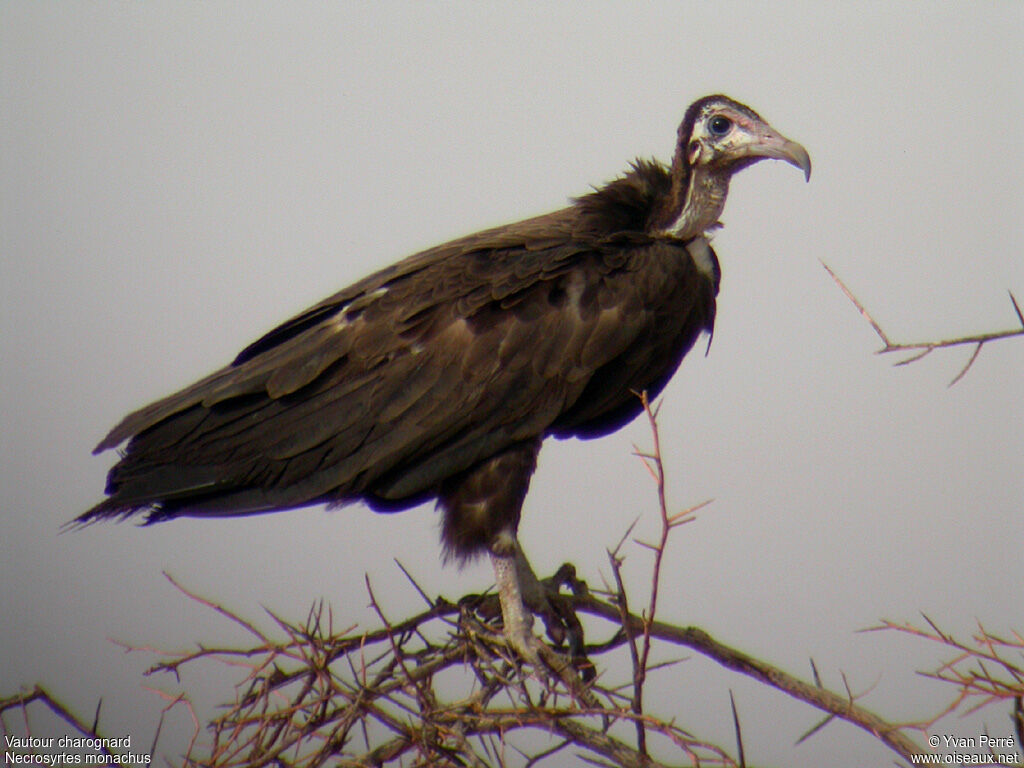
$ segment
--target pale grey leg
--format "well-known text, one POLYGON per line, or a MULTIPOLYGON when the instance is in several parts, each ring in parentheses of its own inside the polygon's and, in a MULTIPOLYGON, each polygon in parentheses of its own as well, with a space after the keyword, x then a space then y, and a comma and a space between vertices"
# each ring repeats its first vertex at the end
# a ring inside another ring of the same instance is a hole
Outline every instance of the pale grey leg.
POLYGON ((514 552, 508 555, 492 553, 491 558, 494 569, 497 589, 502 612, 505 636, 512 648, 530 662, 537 665, 541 662, 537 652, 542 644, 532 631, 533 615, 524 602, 524 584, 523 575, 528 573, 527 582, 532 578, 534 586, 526 587, 531 591, 540 590, 541 586, 516 545, 514 552))
POLYGON ((527 602, 550 609, 544 587, 537 578, 514 538, 511 547, 502 547, 508 554, 492 552, 491 556, 503 618, 504 634, 512 650, 533 667, 536 674, 543 678, 552 673, 562 681, 579 701, 589 707, 601 707, 600 703, 588 688, 569 662, 541 641, 532 631, 533 614, 527 607, 527 602))

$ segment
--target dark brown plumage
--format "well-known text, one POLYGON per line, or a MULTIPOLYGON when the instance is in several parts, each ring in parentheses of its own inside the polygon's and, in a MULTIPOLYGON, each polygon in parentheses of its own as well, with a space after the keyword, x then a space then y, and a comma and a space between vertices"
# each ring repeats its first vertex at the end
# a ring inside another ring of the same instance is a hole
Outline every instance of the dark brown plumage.
POLYGON ((337 505, 362 500, 377 510, 396 510, 436 497, 444 511, 443 540, 447 552, 462 559, 487 550, 506 555, 512 550, 521 507, 542 441, 546 436, 591 438, 616 430, 640 413, 639 391, 659 393, 702 331, 712 331, 720 269, 703 232, 716 224, 731 173, 763 157, 779 157, 810 171, 806 151, 775 133, 750 109, 717 95, 695 102, 686 113, 671 168, 638 160, 623 177, 551 214, 489 230, 424 251, 366 278, 286 322, 243 350, 231 364, 180 392, 129 415, 97 446, 97 453, 129 440, 106 485, 109 497, 77 518, 76 524, 145 512, 150 523, 182 516, 243 515, 325 503, 337 505))

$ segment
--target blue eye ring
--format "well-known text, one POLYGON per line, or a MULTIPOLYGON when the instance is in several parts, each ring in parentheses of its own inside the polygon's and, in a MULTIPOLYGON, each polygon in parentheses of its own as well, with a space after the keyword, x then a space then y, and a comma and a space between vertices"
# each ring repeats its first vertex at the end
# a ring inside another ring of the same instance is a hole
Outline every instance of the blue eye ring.
POLYGON ((733 126, 733 122, 728 118, 722 115, 714 115, 708 122, 708 130, 713 136, 722 137, 729 133, 733 126))

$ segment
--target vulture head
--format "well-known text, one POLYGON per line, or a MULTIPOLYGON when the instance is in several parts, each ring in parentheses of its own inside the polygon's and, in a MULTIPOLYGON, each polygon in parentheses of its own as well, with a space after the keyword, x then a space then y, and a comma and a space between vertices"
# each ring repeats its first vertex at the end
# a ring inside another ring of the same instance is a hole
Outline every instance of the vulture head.
POLYGON ((691 105, 680 128, 679 149, 684 152, 688 166, 693 169, 707 169, 721 173, 731 174, 763 159, 781 159, 804 171, 805 179, 809 180, 811 173, 810 157, 803 146, 779 134, 753 110, 724 96, 717 95, 703 98, 691 105))
POLYGON ((729 182, 733 174, 763 159, 780 159, 802 170, 808 181, 811 173, 811 162, 807 149, 778 132, 752 109, 723 95, 711 95, 698 100, 690 105, 679 128, 677 146, 672 167, 674 189, 660 221, 663 230, 677 237, 692 238, 716 227, 727 197, 729 182))

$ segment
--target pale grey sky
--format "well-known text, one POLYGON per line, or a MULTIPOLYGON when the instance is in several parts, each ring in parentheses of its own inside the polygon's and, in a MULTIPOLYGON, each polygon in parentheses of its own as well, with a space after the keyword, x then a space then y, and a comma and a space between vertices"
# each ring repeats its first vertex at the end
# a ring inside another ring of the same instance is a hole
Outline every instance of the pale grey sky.
MULTIPOLYGON (((876 687, 864 704, 897 721, 929 715, 953 693, 914 674, 944 659, 935 647, 890 635, 855 633, 882 618, 918 620, 920 611, 965 637, 979 619, 994 633, 1024 630, 1022 342, 992 344, 960 384, 946 388, 970 352, 945 350, 904 369, 873 355, 878 341, 818 264, 827 260, 896 338, 916 340, 1013 327, 1007 288, 1024 298, 1023 4, 1015 3, 708 3, 473 4, 7 3, 0 5, 0 397, 2 465, 0 541, 0 696, 39 680, 84 714, 102 697, 106 729, 148 743, 163 702, 141 686, 174 682, 140 678, 151 659, 124 656, 106 637, 171 648, 239 639, 232 629, 174 593, 160 571, 252 617, 264 606, 296 620, 322 595, 342 622, 367 622, 364 572, 387 593, 391 616, 418 604, 391 560, 399 558, 431 593, 455 598, 490 583, 488 567, 442 568, 431 508, 382 517, 358 507, 160 526, 102 525, 58 537, 57 527, 98 500, 113 456, 92 457, 91 448, 122 415, 213 370, 271 326, 372 270, 452 237, 550 210, 619 173, 636 155, 670 159, 679 120, 692 99, 720 91, 749 104, 813 155, 812 183, 782 164, 761 164, 736 178, 715 245, 725 271, 711 355, 689 357, 664 394, 661 424, 674 506, 716 499, 674 542, 666 569, 662 619, 693 625, 805 677, 811 656, 831 686, 876 687)), ((541 573, 569 559, 595 584, 607 570, 605 553, 639 512, 641 534, 655 529, 654 493, 630 449, 649 440, 640 422, 602 441, 547 443, 527 503, 520 537, 541 573)), ((849 726, 833 725, 800 747, 792 742, 818 719, 816 713, 702 661, 681 665, 650 692, 687 727, 730 744, 728 690, 736 691, 749 758, 760 765, 887 765, 890 756, 849 726)), ((938 727, 939 733, 1009 735, 1006 709, 938 727)), ((191 726, 180 711, 165 728, 168 752, 183 748, 191 726)), ((187 677, 207 706, 227 691, 187 677)), ((648 558, 636 549, 627 575, 642 585, 648 558)))

